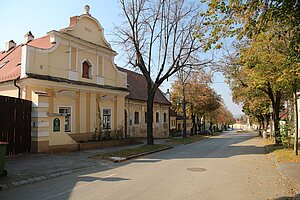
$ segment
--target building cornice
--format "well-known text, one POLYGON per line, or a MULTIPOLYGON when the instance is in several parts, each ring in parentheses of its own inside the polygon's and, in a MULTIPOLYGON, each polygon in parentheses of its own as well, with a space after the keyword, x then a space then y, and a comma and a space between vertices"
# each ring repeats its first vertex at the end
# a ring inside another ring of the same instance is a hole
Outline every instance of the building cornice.
POLYGON ((100 88, 110 90, 126 92, 128 92, 130 91, 126 88, 113 86, 107 85, 99 85, 94 83, 90 83, 79 81, 71 80, 64 78, 51 76, 45 75, 36 74, 32 73, 27 73, 27 78, 29 78, 41 80, 45 80, 49 81, 65 83, 70 84, 84 86, 92 87, 96 88, 100 88))

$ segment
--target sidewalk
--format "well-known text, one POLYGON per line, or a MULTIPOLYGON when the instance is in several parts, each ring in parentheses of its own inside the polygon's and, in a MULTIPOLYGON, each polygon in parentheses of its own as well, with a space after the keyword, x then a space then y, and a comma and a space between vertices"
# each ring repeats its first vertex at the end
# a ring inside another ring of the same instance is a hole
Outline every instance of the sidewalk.
MULTIPOLYGON (((121 150, 127 148, 131 148, 143 145, 144 144, 138 144, 136 145, 130 145, 118 147, 80 151, 62 154, 28 154, 7 158, 5 168, 9 174, 5 177, 0 177, 0 186, 4 189, 26 184, 47 179, 73 173, 80 170, 89 168, 94 167, 99 167, 108 165, 112 163, 111 161, 101 160, 89 158, 96 154, 121 150)), ((165 140, 155 140, 155 144, 161 144, 165 142, 165 140)))
MULTIPOLYGON (((290 182, 294 186, 296 190, 295 192, 299 195, 300 193, 300 162, 277 162, 276 158, 272 155, 271 154, 271 158, 274 163, 282 176, 290 182)), ((269 148, 266 146, 265 146, 268 153, 270 152, 269 148)), ((297 200, 299 198, 300 200, 300 196, 297 196, 297 200)))

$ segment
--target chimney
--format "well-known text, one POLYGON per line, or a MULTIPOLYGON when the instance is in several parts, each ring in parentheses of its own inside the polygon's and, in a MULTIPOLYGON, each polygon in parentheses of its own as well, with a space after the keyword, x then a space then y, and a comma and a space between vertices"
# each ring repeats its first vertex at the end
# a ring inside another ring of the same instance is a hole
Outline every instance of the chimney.
POLYGON ((32 35, 31 31, 30 31, 24 35, 24 42, 25 44, 33 40, 34 38, 33 33, 32 35))
POLYGON ((16 43, 12 40, 8 41, 10 42, 6 42, 5 49, 5 51, 8 51, 12 48, 16 47, 16 43))

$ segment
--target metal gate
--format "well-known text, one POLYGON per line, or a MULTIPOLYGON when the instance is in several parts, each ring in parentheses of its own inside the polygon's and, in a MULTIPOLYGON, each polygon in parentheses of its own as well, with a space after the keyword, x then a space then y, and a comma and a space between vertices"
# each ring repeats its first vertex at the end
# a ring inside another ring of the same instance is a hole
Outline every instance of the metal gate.
POLYGON ((10 97, 0 95, 0 141, 8 142, 6 154, 9 155, 13 155, 17 154, 30 152, 31 148, 31 109, 32 105, 31 101, 10 97))

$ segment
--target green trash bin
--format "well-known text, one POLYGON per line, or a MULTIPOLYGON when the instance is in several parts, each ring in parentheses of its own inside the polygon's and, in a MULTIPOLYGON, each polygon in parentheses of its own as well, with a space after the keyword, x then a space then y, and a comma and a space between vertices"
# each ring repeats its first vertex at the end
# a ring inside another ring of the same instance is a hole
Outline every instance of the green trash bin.
POLYGON ((7 175, 7 171, 4 169, 5 163, 6 147, 8 143, 6 142, 1 142, 0 140, 0 176, 5 176, 7 175))

